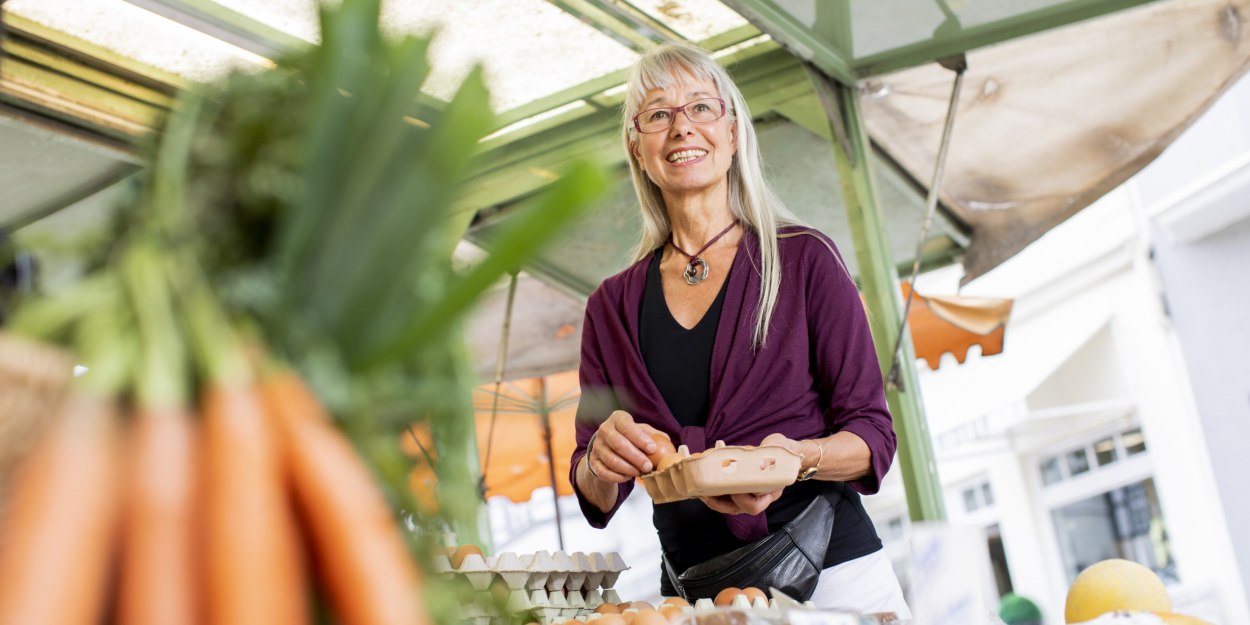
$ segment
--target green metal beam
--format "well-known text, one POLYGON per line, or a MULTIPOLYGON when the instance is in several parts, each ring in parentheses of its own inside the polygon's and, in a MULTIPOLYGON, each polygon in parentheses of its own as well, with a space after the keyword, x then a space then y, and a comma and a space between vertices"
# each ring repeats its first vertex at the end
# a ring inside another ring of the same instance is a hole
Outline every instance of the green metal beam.
POLYGON ((57 53, 27 37, 25 32, 10 27, 6 17, 7 36, 3 43, 4 62, 0 64, 0 102, 12 107, 86 132, 90 135, 103 138, 125 145, 147 132, 168 109, 171 99, 171 93, 122 73, 113 72, 104 64, 87 64, 57 53))
POLYGON ((129 81, 146 85, 153 89, 170 94, 187 85, 187 81, 175 74, 147 65, 106 48, 69 35, 7 11, 0 14, 9 42, 24 42, 50 51, 70 61, 98 69, 103 72, 116 75, 129 81))
POLYGON ((857 76, 849 61, 836 46, 836 42, 825 41, 799 22, 788 12, 779 8, 770 0, 722 0, 722 2, 739 13, 763 32, 768 34, 784 45, 797 57, 816 66, 826 74, 846 84, 855 84, 857 76))
MULTIPOLYGON (((249 51, 271 61, 280 62, 285 56, 308 49, 316 44, 289 34, 211 0, 125 0, 129 3, 176 22, 207 35, 249 51)), ((422 120, 432 112, 445 109, 446 102, 425 93, 419 93, 412 115, 422 120)))
MULTIPOLYGON (((606 97, 604 92, 623 85, 627 79, 628 69, 621 69, 513 108, 496 116, 497 127, 502 128, 537 115, 582 101, 603 106, 619 105, 619 99, 614 100, 610 97, 606 97)), ((705 49, 715 52, 750 40, 762 34, 751 25, 745 25, 696 43, 705 49)), ((733 55, 736 60, 748 58, 750 54, 760 54, 776 49, 776 44, 762 44, 747 48, 748 56, 739 58, 737 54, 733 55)))
MULTIPOLYGON (((600 106, 581 108, 506 135, 486 140, 487 150, 481 154, 472 174, 475 181, 471 191, 458 204, 463 209, 483 209, 508 203, 540 190, 552 182, 563 165, 576 157, 589 156, 607 165, 623 164, 625 156, 620 144, 619 104, 624 95, 619 93, 604 99, 600 106)), ((778 102, 810 92, 808 80, 800 65, 788 53, 768 43, 769 52, 752 56, 732 65, 731 71, 749 106, 756 115, 772 110, 778 102)))
POLYGON ((660 43, 667 41, 685 41, 685 37, 661 21, 656 19, 638 7, 628 0, 587 0, 604 11, 613 15, 619 20, 633 26, 635 30, 653 41, 660 43))
POLYGON ((617 13, 607 10, 598 3, 591 0, 547 0, 552 4, 566 13, 574 17, 620 44, 636 52, 643 52, 657 45, 663 40, 659 37, 653 38, 642 32, 635 25, 623 20, 617 13))
MULTIPOLYGON (((864 125, 858 90, 831 80, 813 68, 810 75, 828 117, 834 139, 835 160, 859 268, 861 289, 867 303, 874 342, 884 378, 891 364, 901 325, 902 306, 898 276, 871 169, 869 139, 864 125)), ((913 521, 945 519, 942 491, 917 383, 914 352, 910 340, 906 338, 901 345, 901 385, 887 387, 887 397, 898 435, 898 460, 903 476, 909 512, 913 521)))
POLYGON ((852 60, 856 76, 863 77, 877 75, 924 64, 970 50, 1060 27, 1148 3, 1153 0, 1084 0, 1066 2, 998 21, 952 31, 951 35, 939 37, 852 60))
POLYGON ((299 51, 309 46, 311 42, 296 37, 210 0, 125 0, 131 4, 268 59, 273 59, 299 51))
POLYGON ((5 57, 0 66, 0 101, 16 109, 81 130, 92 136, 104 138, 123 146, 148 131, 168 109, 182 81, 175 76, 144 66, 115 53, 6 12, 2 17, 6 36, 0 42, 0 53, 5 57))
MULTIPOLYGON (((574 125, 587 119, 619 116, 619 108, 625 97, 623 91, 609 89, 610 93, 599 91, 596 97, 579 100, 587 105, 573 107, 557 115, 550 115, 535 123, 501 131, 483 141, 485 156, 493 158, 495 154, 505 153, 514 157, 520 153, 513 145, 527 140, 536 135, 551 136, 558 141, 569 141, 581 135, 574 125), (552 129, 560 130, 552 136, 552 129)), ((737 52, 727 59, 726 65, 739 85, 760 79, 775 79, 787 70, 793 70, 789 82, 803 82, 805 78, 793 77, 793 72, 801 72, 796 61, 772 42, 765 42, 737 52)), ((597 82, 596 87, 607 83, 597 82)), ((744 88, 744 96, 750 98, 744 88)), ((615 127, 610 131, 616 133, 615 127)))

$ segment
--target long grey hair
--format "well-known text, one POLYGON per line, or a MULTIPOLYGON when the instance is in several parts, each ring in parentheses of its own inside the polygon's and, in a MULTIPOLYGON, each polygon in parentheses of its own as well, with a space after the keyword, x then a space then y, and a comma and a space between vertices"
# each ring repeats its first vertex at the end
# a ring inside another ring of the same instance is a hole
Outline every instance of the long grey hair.
POLYGON ((710 80, 729 104, 731 117, 736 126, 737 149, 728 172, 730 212, 758 238, 760 254, 757 270, 762 278, 754 336, 754 346, 758 349, 765 344, 781 281, 777 233, 778 228, 799 223, 798 219, 787 209, 765 181, 755 130, 746 102, 726 70, 704 50, 691 44, 674 42, 661 45, 645 53, 630 70, 626 85, 623 137, 634 187, 640 203, 643 225, 640 241, 635 251, 635 260, 639 260, 668 241, 671 234, 671 223, 659 187, 653 183, 632 155, 637 136, 632 122, 650 89, 667 89, 687 76, 700 80, 710 80))

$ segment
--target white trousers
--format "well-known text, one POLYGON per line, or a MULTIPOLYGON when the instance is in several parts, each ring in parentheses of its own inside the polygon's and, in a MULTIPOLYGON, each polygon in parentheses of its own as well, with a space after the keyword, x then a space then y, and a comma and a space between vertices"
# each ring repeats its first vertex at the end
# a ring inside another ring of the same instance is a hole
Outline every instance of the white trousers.
POLYGON ((811 600, 819 608, 834 610, 848 610, 863 614, 892 612, 901 620, 911 620, 911 612, 905 601, 900 585, 885 550, 881 550, 825 569, 820 577, 811 600))

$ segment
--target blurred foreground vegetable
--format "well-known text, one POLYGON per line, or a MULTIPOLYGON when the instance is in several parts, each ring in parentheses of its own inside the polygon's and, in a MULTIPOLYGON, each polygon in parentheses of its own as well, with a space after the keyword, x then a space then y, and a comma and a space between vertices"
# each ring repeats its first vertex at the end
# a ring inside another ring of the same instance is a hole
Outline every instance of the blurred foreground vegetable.
POLYGON ((433 531, 412 542, 399 521, 414 513, 418 528, 473 521, 477 507, 467 461, 473 414, 457 323, 484 290, 522 263, 602 190, 604 179, 596 167, 577 163, 519 216, 488 259, 462 276, 452 270, 450 255, 470 216, 452 211, 478 140, 492 129, 486 89, 475 71, 447 106, 421 106, 419 89, 428 74, 425 40, 387 41, 378 31, 378 0, 347 0, 323 11, 323 43, 267 72, 235 75, 183 95, 152 151, 151 165, 118 217, 109 247, 88 251, 94 267, 83 279, 55 293, 18 303, 8 335, 0 335, 0 426, 16 423, 12 457, 29 450, 0 510, 0 623, 95 624, 106 618, 121 624, 227 623, 231 625, 327 622, 418 625, 455 607, 456 596, 423 588, 414 556, 430 549, 433 531), (443 518, 422 517, 406 486, 409 466, 397 443, 404 426, 425 419, 441 436, 439 454, 443 518), (71 357, 87 367, 87 374, 69 383, 71 357))

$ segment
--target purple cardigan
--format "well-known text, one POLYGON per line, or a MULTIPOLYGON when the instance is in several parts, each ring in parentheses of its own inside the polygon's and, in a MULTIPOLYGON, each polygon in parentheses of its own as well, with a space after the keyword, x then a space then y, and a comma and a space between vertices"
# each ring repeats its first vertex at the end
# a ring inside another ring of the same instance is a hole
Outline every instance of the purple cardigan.
MULTIPOLYGON (((751 231, 744 235, 733 262, 711 360, 709 416, 705 427, 680 427, 648 374, 638 343, 639 315, 650 255, 605 281, 588 299, 582 335, 580 378, 583 397, 612 397, 616 406, 584 400, 579 408, 570 478, 584 515, 592 526, 603 529, 635 485, 631 481, 620 485, 613 508, 605 514, 587 500, 576 485, 576 468, 593 433, 614 407, 625 410, 637 420, 668 433, 676 445, 685 444, 695 454, 723 440, 730 445, 757 445, 766 436, 777 431, 793 439, 810 439, 845 430, 860 436, 872 451, 871 472, 849 484, 863 495, 877 492, 894 456, 896 438, 884 394, 882 375, 859 294, 831 239, 810 228, 786 227, 778 233, 782 280, 766 346, 753 355, 752 344, 759 289, 758 242, 751 231)), ((735 537, 752 541, 767 534, 766 513, 758 515, 726 515, 726 520, 735 537)))

